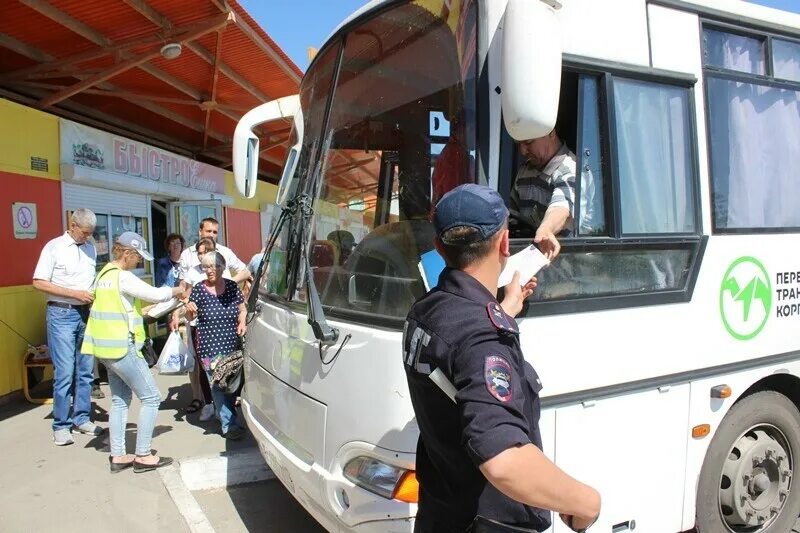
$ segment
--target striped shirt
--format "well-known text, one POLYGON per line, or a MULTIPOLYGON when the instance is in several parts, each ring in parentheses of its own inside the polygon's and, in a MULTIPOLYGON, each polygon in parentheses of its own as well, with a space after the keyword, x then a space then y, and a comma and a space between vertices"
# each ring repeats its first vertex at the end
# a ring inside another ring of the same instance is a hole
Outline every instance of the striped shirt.
MULTIPOLYGON (((536 228, 541 224, 548 208, 553 207, 564 207, 568 209, 572 218, 574 214, 576 162, 575 155, 563 144, 555 156, 540 170, 527 163, 520 167, 515 179, 514 194, 519 212, 525 217, 530 218, 536 228)), ((572 223, 570 219, 565 228, 570 230, 572 223)))
MULTIPOLYGON (((512 205, 525 217, 529 218, 534 227, 538 228, 550 207, 566 207, 571 214, 562 233, 563 237, 570 235, 574 227, 576 175, 576 156, 563 142, 561 147, 555 156, 540 170, 527 163, 520 167, 516 175, 514 188, 512 192, 512 205)), ((602 198, 596 197, 592 172, 587 169, 582 173, 581 186, 582 190, 580 207, 581 219, 581 232, 587 234, 592 232, 599 221, 594 221, 595 213, 602 218, 602 198)))

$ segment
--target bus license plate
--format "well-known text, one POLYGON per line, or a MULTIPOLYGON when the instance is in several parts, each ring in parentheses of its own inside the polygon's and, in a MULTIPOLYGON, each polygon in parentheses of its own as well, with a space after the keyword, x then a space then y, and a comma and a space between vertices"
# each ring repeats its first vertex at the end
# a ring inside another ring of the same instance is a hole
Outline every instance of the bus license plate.
POLYGON ((266 459, 269 466, 278 479, 283 483, 290 492, 294 493, 295 489, 291 475, 286 467, 280 463, 274 455, 269 451, 262 447, 265 453, 266 459))

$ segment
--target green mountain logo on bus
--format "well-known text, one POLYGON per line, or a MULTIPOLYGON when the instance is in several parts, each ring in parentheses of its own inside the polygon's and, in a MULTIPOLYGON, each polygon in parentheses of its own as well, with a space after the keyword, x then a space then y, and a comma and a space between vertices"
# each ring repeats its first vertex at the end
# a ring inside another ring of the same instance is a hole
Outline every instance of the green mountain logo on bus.
POLYGON ((732 263, 724 275, 720 291, 720 311, 723 323, 727 331, 735 338, 741 340, 749 340, 758 335, 765 325, 769 317, 772 301, 772 293, 770 277, 763 265, 757 259, 747 256, 739 258, 732 263))

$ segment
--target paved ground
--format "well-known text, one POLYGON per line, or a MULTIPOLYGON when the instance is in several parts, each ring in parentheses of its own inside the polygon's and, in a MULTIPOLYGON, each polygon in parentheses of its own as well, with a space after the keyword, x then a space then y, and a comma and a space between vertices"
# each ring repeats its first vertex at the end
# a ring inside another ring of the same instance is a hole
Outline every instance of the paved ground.
POLYGON ((324 529, 303 509, 277 480, 253 483, 232 488, 193 493, 215 530, 220 533, 254 533, 258 532, 271 533, 285 532, 298 533, 325 533, 324 529))
MULTIPOLYGON (((80 435, 74 435, 75 444, 58 448, 52 444, 51 406, 19 403, 0 408, 0 484, 2 491, 0 502, 0 532, 49 531, 74 532, 114 531, 118 532, 159 531, 174 533, 190 531, 168 494, 158 473, 135 474, 130 470, 114 475, 109 474, 107 435, 96 438, 80 435)), ((186 377, 158 376, 157 380, 164 399, 158 416, 153 447, 161 454, 178 458, 212 455, 256 446, 251 436, 237 442, 228 442, 220 436, 218 423, 199 423, 196 414, 186 416, 179 410, 190 401, 188 383, 186 377)), ((94 403, 94 421, 106 428, 111 398, 107 387, 103 385, 107 397, 94 403)), ((134 400, 129 418, 128 447, 133 450, 138 402, 134 400)), ((287 508, 288 495, 279 503, 282 509, 287 508)), ((260 506, 271 506, 271 501, 261 501, 260 506)))
MULTIPOLYGON (((106 531, 188 533, 189 528, 168 493, 158 473, 134 474, 129 470, 113 476, 108 472, 108 436, 95 438, 75 434, 75 445, 60 448, 52 445, 51 406, 17 403, 0 408, 0 485, 0 532, 56 531, 60 533, 106 531)), ((262 532, 325 533, 322 529, 275 479, 226 489, 193 492, 193 496, 215 530, 220 533, 262 532)), ((219 423, 199 423, 196 415, 184 415, 181 409, 190 401, 188 384, 185 377, 156 376, 164 400, 158 416, 153 446, 159 453, 181 459, 250 451, 256 446, 250 435, 238 442, 229 442, 219 436, 219 423)), ((108 397, 94 403, 94 421, 107 428, 110 395, 107 386, 102 387, 108 397)), ((134 423, 138 412, 138 403, 135 399, 129 419, 128 446, 132 450, 135 437, 134 423)), ((800 533, 800 519, 791 532, 800 533)))

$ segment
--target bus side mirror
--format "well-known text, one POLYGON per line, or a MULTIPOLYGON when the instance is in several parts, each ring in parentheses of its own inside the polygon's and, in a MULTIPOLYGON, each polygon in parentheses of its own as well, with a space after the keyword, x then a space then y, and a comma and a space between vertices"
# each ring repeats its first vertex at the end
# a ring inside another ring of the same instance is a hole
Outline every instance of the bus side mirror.
POLYGON ((535 0, 508 0, 503 22, 502 70, 501 74, 502 84, 501 100, 505 127, 513 139, 520 141, 545 136, 554 128, 558 112, 560 90, 562 53, 558 20, 552 5, 558 7, 558 3, 547 3, 535 0))
MULTIPOLYGON (((252 130, 259 125, 273 120, 294 118, 300 110, 300 104, 299 95, 293 95, 274 100, 261 105, 247 112, 239 121, 234 132, 233 145, 233 170, 236 186, 240 194, 247 198, 252 198, 255 194, 256 190, 259 153, 259 139, 252 130)), ((302 128, 298 133, 295 127, 297 135, 302 143, 302 128)), ((289 158, 291 162, 295 158, 289 158)))

